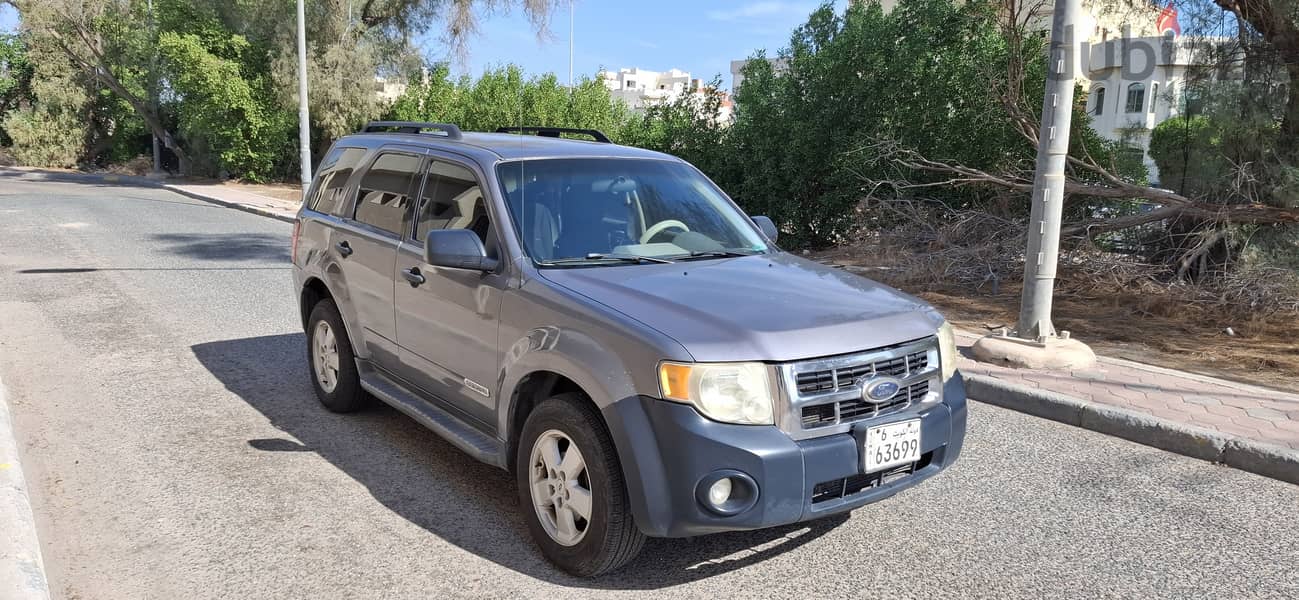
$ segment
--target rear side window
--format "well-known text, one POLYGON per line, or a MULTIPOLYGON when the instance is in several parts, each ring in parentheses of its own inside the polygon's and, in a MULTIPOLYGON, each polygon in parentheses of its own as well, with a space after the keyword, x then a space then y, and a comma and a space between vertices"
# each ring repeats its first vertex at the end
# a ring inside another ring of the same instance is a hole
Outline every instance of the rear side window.
POLYGON ((469 229, 475 231, 485 241, 490 222, 488 218, 481 189, 472 172, 464 167, 435 160, 428 167, 414 231, 414 239, 422 242, 430 230, 445 229, 469 229))
POLYGON ((329 154, 318 167, 318 183, 308 203, 308 208, 314 211, 338 215, 345 204, 344 189, 352 173, 366 152, 363 148, 339 147, 329 154))
POLYGON ((419 169, 421 158, 411 155, 395 153, 382 153, 372 164, 359 182, 354 220, 400 235, 410 203, 410 189, 412 180, 419 169))

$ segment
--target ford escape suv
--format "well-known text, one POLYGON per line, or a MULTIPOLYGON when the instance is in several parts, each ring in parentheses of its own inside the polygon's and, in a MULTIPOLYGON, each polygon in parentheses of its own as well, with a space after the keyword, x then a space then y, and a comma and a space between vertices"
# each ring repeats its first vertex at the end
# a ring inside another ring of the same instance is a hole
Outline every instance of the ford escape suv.
POLYGON ((513 472, 524 517, 542 554, 568 573, 593 577, 633 559, 647 536, 677 537, 766 527, 820 518, 881 500, 933 476, 956 461, 964 441, 967 408, 963 383, 955 368, 952 330, 927 304, 875 282, 791 255, 776 248, 777 228, 765 217, 749 217, 696 168, 672 156, 613 144, 600 132, 527 127, 472 134, 442 123, 378 122, 338 141, 324 158, 295 224, 292 255, 314 391, 328 410, 354 412, 375 397, 412 417, 477 459, 513 472))

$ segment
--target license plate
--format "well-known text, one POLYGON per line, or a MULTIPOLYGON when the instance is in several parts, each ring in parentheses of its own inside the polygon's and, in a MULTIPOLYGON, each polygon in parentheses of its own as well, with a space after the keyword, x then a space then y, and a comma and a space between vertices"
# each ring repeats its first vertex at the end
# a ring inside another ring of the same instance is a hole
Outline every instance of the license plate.
POLYGON ((921 422, 917 419, 868 428, 866 434, 864 471, 868 473, 914 462, 920 459, 921 435, 921 422))

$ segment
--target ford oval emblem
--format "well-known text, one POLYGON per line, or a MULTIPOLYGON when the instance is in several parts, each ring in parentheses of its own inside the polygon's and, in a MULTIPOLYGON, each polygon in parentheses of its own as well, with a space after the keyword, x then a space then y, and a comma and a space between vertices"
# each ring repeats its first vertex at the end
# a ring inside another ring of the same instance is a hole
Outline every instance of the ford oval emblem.
POLYGON ((862 397, 866 402, 875 403, 882 403, 894 397, 901 390, 901 385, 899 381, 890 377, 880 377, 864 380, 862 397))

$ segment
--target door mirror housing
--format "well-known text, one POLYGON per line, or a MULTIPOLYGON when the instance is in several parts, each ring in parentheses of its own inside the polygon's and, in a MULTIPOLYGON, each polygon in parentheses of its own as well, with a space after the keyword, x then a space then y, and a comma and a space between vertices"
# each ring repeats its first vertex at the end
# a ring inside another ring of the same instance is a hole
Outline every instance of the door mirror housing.
POLYGON ((482 242, 475 232, 465 229, 430 230, 425 238, 424 261, 432 266, 481 271, 495 271, 499 261, 488 257, 482 242))
POLYGON ((768 216, 753 216, 752 220, 767 238, 772 242, 776 242, 779 234, 779 232, 773 221, 768 216))

